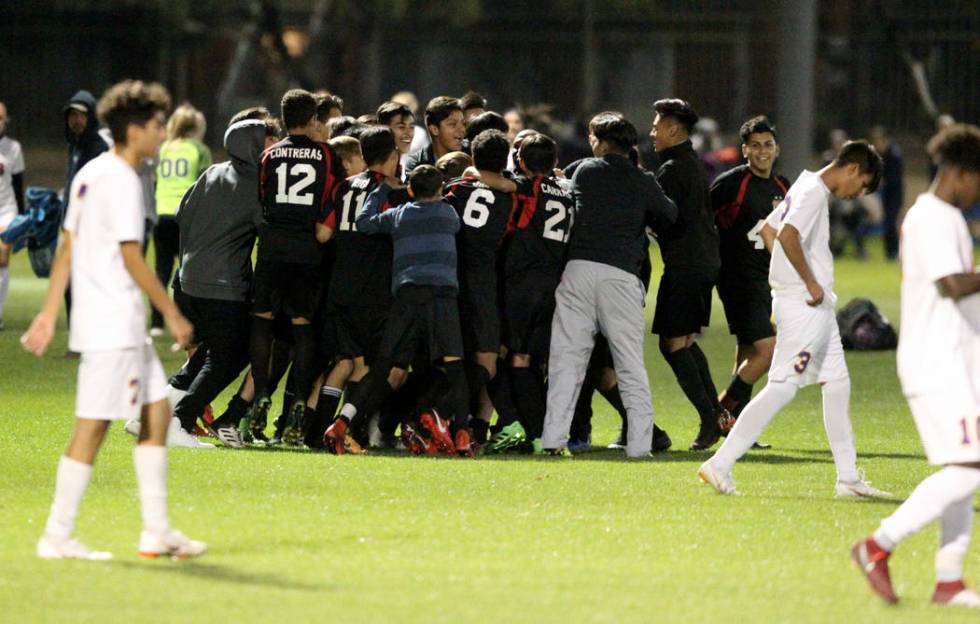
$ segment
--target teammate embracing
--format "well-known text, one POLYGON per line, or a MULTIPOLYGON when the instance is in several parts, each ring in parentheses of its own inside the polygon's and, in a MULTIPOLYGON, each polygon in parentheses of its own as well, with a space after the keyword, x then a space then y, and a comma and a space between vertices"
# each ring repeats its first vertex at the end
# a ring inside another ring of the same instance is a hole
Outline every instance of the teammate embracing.
POLYGON ((920 483, 905 502, 893 514, 881 521, 878 531, 852 546, 852 556, 877 594, 891 604, 898 601, 890 580, 888 559, 899 543, 937 519, 940 525, 940 544, 935 559, 937 581, 932 603, 980 608, 980 594, 963 584, 963 566, 970 542, 974 515, 973 502, 980 483, 980 274, 973 264, 974 245, 962 212, 980 202, 980 127, 961 124, 948 127, 930 141, 928 150, 939 170, 930 190, 919 196, 906 215, 901 230, 902 289, 901 294, 901 329, 897 357, 899 377, 930 463, 940 465, 941 469, 920 483))
POLYGON ((835 316, 836 295, 833 291, 833 259, 829 244, 828 202, 831 196, 849 199, 874 190, 880 178, 883 166, 880 156, 865 141, 850 141, 843 146, 833 162, 817 172, 803 171, 778 207, 768 217, 764 228, 778 229, 769 272, 777 330, 775 349, 766 387, 748 404, 716 454, 699 468, 699 478, 723 494, 737 494, 730 474, 735 462, 751 448, 771 419, 792 400, 800 387, 816 383, 822 384, 824 423, 837 470, 836 496, 888 496, 862 479, 856 464, 856 453, 849 414, 850 380, 835 316))

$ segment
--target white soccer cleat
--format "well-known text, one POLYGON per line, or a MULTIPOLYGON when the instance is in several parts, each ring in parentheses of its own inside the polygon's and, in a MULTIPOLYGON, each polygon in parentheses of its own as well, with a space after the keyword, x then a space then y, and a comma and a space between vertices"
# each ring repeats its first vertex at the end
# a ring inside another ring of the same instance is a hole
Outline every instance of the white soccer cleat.
POLYGON ((138 438, 141 428, 141 419, 138 417, 127 420, 124 426, 124 431, 138 438))
POLYGON ((872 486, 870 482, 862 479, 852 482, 848 482, 838 481, 835 486, 835 497, 844 498, 857 498, 861 497, 876 498, 890 498, 894 496, 891 493, 880 490, 872 486))
POLYGON ((139 557, 153 559, 165 556, 175 560, 194 558, 203 555, 207 550, 207 545, 202 542, 188 538, 179 531, 171 529, 163 533, 152 533, 143 529, 141 533, 139 543, 139 557))
POLYGON ((70 538, 60 540, 42 535, 37 544, 36 552, 38 557, 44 559, 73 559, 93 561, 104 561, 112 558, 112 553, 100 551, 93 551, 76 539, 70 538))
POLYGON ((188 448, 211 449, 215 448, 214 444, 199 441, 196 437, 185 431, 181 426, 178 418, 173 417, 168 430, 167 439, 167 446, 172 447, 188 448))
POLYGON ((244 442, 241 433, 235 425, 229 423, 229 425, 218 427, 212 427, 212 430, 216 437, 227 447, 238 449, 244 448, 244 442))
POLYGON ((730 473, 722 473, 715 468, 709 460, 703 463, 698 471, 698 476, 701 482, 711 486, 720 494, 725 495, 736 496, 740 495, 736 488, 735 484, 730 473))

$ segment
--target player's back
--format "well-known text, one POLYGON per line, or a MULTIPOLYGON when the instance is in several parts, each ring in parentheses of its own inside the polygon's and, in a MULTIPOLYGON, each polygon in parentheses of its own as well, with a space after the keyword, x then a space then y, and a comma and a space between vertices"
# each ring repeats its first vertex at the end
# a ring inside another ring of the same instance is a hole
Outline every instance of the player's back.
POLYGON ((446 199, 454 208, 460 216, 462 224, 457 240, 460 267, 466 272, 472 271, 493 273, 495 269, 496 253, 507 229, 507 225, 515 208, 515 195, 494 190, 472 177, 463 177, 451 182, 446 192, 446 199))
POLYGON ((547 176, 537 176, 532 178, 518 178, 517 208, 511 222, 514 234, 508 246, 505 261, 505 275, 509 277, 535 272, 558 279, 565 265, 568 241, 574 221, 574 204, 569 181, 547 176))
POLYGON ((307 264, 319 264, 320 258, 315 232, 315 224, 321 213, 342 167, 330 148, 305 136, 291 135, 265 151, 261 159, 259 176, 260 196, 263 206, 263 222, 259 234, 259 259, 307 264))
MULTIPOLYGON (((382 306, 390 303, 393 254, 391 237, 384 235, 367 235, 358 231, 355 218, 362 209, 367 198, 386 178, 383 174, 371 171, 366 171, 343 182, 337 189, 327 215, 326 225, 335 231, 334 237, 336 254, 330 284, 330 300, 335 304, 349 306, 363 305, 382 306)), ((381 211, 408 200, 407 194, 399 189, 391 192, 381 211)))

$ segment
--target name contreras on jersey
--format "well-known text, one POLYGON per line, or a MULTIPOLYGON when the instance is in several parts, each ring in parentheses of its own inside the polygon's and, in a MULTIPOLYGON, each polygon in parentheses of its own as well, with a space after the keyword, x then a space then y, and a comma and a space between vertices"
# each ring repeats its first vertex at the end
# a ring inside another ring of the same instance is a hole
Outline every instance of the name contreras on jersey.
POLYGON ((285 147, 275 147, 270 150, 267 157, 274 158, 311 159, 323 161, 323 154, 322 150, 314 148, 300 148, 283 146, 285 147))

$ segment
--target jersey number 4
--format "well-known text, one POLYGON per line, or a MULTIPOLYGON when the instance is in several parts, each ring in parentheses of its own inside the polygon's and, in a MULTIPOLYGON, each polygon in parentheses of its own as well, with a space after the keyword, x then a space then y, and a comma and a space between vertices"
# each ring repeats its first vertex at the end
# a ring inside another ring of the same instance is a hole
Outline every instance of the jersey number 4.
POLYGON ((763 239, 761 236, 761 231, 765 225, 765 219, 760 219, 754 227, 747 232, 747 239, 754 244, 754 248, 760 250, 765 249, 765 244, 763 239))
POLYGON ((288 163, 282 163, 275 170, 278 182, 275 202, 281 204, 290 204, 304 206, 312 206, 314 202, 314 196, 312 192, 302 193, 302 191, 314 183, 316 178, 316 171, 312 164, 302 163, 294 164, 290 170, 288 163))

